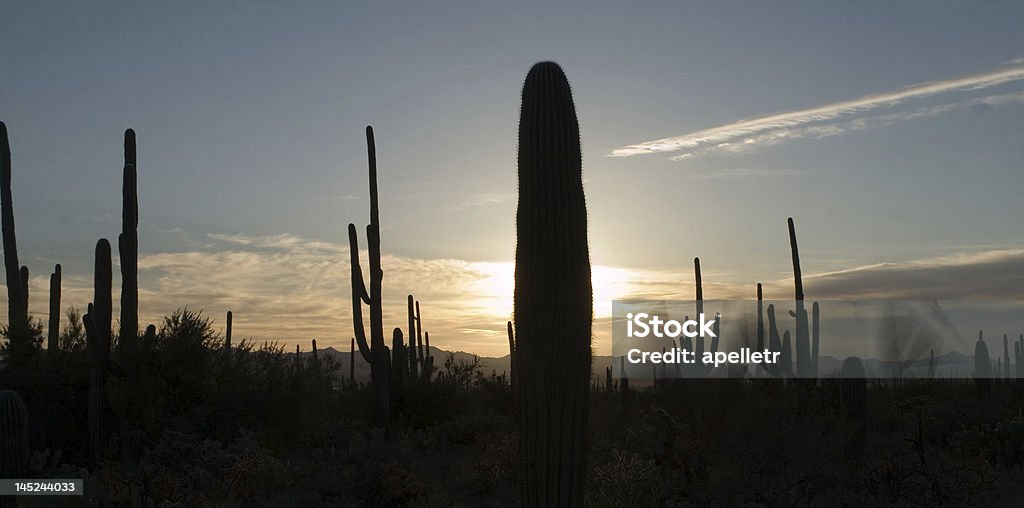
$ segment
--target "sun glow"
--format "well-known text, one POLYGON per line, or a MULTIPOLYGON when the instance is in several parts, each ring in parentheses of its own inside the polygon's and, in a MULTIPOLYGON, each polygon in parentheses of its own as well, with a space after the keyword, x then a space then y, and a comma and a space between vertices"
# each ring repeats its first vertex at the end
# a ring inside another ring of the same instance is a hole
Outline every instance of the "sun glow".
MULTIPOLYGON (((514 274, 514 263, 510 262, 498 263, 481 262, 472 264, 472 268, 480 274, 480 278, 468 291, 467 299, 480 309, 492 315, 507 319, 512 315, 513 297, 515 285, 514 274)), ((616 268, 598 265, 592 267, 592 280, 594 300, 594 318, 610 317, 612 300, 624 298, 631 294, 636 288, 635 283, 641 275, 627 268, 616 268)))

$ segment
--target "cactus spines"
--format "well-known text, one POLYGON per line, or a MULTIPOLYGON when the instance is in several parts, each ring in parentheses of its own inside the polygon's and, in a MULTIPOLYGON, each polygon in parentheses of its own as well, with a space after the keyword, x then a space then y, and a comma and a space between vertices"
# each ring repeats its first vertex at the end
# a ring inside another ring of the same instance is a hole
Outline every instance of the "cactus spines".
POLYGON ((843 361, 840 382, 840 406, 843 419, 850 427, 850 432, 844 440, 844 453, 849 461, 858 462, 863 458, 867 431, 867 386, 866 373, 860 358, 856 357, 850 357, 843 361))
POLYGON ((2 228, 2 239, 8 298, 8 329, 9 339, 14 339, 12 345, 22 346, 27 344, 28 338, 28 317, 17 251, 12 195, 12 176, 11 153, 6 125, 0 121, 0 220, 2 228))
POLYGON ((378 192, 374 133, 371 126, 367 126, 366 132, 369 174, 370 208, 370 223, 366 229, 368 248, 370 284, 368 291, 363 278, 359 260, 358 240, 355 225, 350 223, 348 228, 351 264, 351 276, 353 315, 355 335, 361 354, 371 367, 371 381, 374 391, 374 424, 380 427, 387 427, 389 421, 390 373, 390 360, 384 337, 382 301, 382 280, 378 192), (362 317, 362 305, 364 301, 370 308, 370 339, 368 343, 362 317))
POLYGON ((986 344, 983 339, 983 332, 979 330, 979 335, 978 340, 975 345, 974 364, 975 364, 974 375, 977 390, 980 395, 987 395, 990 389, 991 383, 991 366, 989 352, 986 344))
MULTIPOLYGON (((28 419, 26 407, 20 396, 14 390, 1 390, 0 395, 0 477, 8 479, 26 478, 26 470, 29 460, 28 431, 28 419)), ((0 506, 17 506, 11 501, 15 498, 6 498, 0 497, 0 506)))
POLYGON ((118 238, 121 277, 119 349, 126 351, 131 349, 137 340, 139 331, 138 316, 138 217, 137 172, 135 133, 131 128, 124 133, 124 159, 122 190, 122 231, 118 238))
POLYGON ((528 506, 578 506, 583 504, 584 464, 584 436, 586 428, 591 368, 592 291, 579 129, 569 84, 559 65, 545 61, 532 66, 523 86, 519 128, 517 234, 514 305, 517 356, 520 439, 520 468, 522 503, 528 506))
POLYGON ((48 332, 47 349, 50 353, 58 350, 59 332, 60 321, 61 287, 62 268, 60 264, 56 264, 50 278, 49 311, 47 331, 48 332))

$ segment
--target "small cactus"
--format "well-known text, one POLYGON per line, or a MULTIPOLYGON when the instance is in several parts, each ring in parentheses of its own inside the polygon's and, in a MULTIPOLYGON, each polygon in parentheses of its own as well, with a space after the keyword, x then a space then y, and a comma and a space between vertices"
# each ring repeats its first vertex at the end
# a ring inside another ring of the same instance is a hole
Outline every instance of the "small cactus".
POLYGON ((29 458, 28 435, 28 419, 26 407, 20 396, 14 390, 1 390, 0 395, 0 478, 11 479, 25 478, 29 458))
POLYGON ((61 287, 62 269, 60 264, 56 264, 50 278, 49 311, 49 316, 47 330, 48 335, 47 346, 48 352, 56 352, 59 347, 59 338, 61 294, 61 287))
POLYGON ((989 393, 991 386, 991 365, 989 353, 987 346, 983 339, 983 332, 979 330, 979 335, 978 340, 975 345, 974 364, 975 364, 974 377, 978 393, 983 396, 989 393))

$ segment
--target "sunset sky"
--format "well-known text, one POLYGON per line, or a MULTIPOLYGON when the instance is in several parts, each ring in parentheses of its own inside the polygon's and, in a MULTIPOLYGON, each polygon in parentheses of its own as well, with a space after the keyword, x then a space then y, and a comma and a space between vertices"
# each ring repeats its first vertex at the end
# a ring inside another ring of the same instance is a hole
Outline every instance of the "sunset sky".
POLYGON ((580 121, 595 291, 597 353, 606 354, 611 299, 624 297, 693 298, 692 258, 703 259, 706 298, 752 298, 756 281, 764 282, 770 299, 792 295, 786 217, 796 218, 808 298, 892 296, 911 298, 1024 297, 1024 5, 1012 2, 792 2, 783 8, 757 2, 447 3, 237 2, 211 3, 9 3, 0 12, 0 118, 10 130, 19 254, 32 273, 30 312, 45 319, 49 275, 55 262, 64 265, 64 303, 84 307, 91 298, 93 247, 100 236, 115 240, 120 228, 121 142, 125 127, 138 131, 139 162, 141 318, 148 323, 185 305, 211 315, 221 327, 225 310, 235 312, 235 336, 347 347, 352 334, 346 226, 369 221, 364 126, 373 124, 377 136, 382 232, 386 327, 405 326, 405 294, 417 295, 432 345, 496 356, 508 353, 503 323, 511 316, 516 194, 516 133, 521 83, 534 61, 559 61, 572 84, 580 121))

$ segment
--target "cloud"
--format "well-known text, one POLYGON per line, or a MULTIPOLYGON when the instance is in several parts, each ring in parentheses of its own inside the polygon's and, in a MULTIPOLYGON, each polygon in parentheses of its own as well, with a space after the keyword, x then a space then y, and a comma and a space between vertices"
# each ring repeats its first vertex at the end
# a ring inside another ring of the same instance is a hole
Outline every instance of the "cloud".
POLYGON ((882 263, 805 277, 806 292, 816 298, 849 299, 885 298, 896 299, 1024 299, 1024 249, 1004 249, 899 263, 882 263))
MULTIPOLYGON (((203 310, 222 328, 226 310, 234 311, 234 336, 301 344, 306 350, 312 337, 321 345, 346 349, 353 334, 348 245, 287 235, 209 234, 201 248, 180 252, 140 253, 140 322, 158 324, 163 316, 182 306, 203 310)), ((512 261, 498 262, 415 258, 385 254, 381 262, 384 270, 383 301, 385 328, 406 327, 406 295, 412 293, 420 300, 424 329, 430 332, 432 345, 453 350, 466 350, 493 357, 508 354, 504 323, 511 318, 514 265, 512 261)), ((1024 250, 995 250, 897 263, 884 263, 803 276, 808 297, 820 300, 884 298, 931 299, 1024 298, 1024 272, 1024 250)), ((598 355, 608 353, 612 299, 652 299, 691 300, 695 296, 692 268, 688 265, 680 269, 643 269, 597 265, 592 268, 595 306, 594 343, 598 355)), ((704 271, 704 294, 707 299, 751 299, 754 293, 755 280, 739 280, 734 273, 704 271)), ((62 306, 85 307, 92 298, 91 274, 64 270, 62 306)), ((30 312, 46 321, 48 274, 37 274, 30 279, 30 312)), ((766 299, 791 298, 791 278, 765 281, 766 299)), ((115 267, 113 303, 117 314, 120 285, 115 267)), ((367 262, 362 252, 364 275, 367 262)))
POLYGON ((990 71, 953 78, 926 82, 890 91, 811 108, 769 115, 696 131, 683 135, 659 139, 621 147, 609 153, 614 157, 626 157, 643 154, 685 151, 673 159, 683 159, 704 153, 719 151, 736 152, 762 146, 777 144, 792 139, 815 139, 834 136, 852 130, 885 126, 896 122, 936 115, 958 108, 970 105, 974 102, 995 105, 1023 102, 1021 94, 995 95, 967 101, 948 101, 944 104, 891 114, 870 116, 869 112, 883 108, 891 108, 906 102, 956 92, 973 92, 1008 83, 1024 80, 1024 66, 1016 65, 990 71), (849 120, 859 115, 864 118, 849 120))

